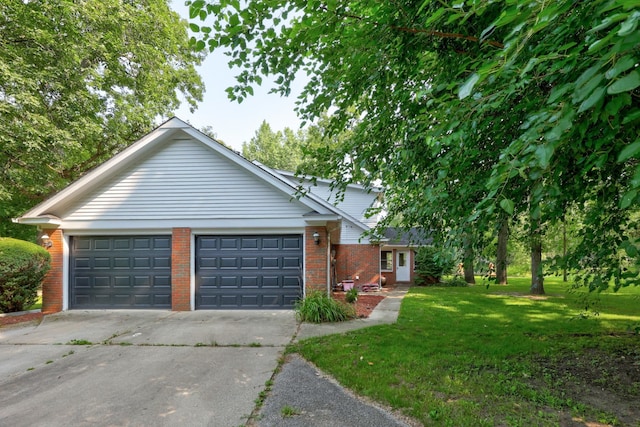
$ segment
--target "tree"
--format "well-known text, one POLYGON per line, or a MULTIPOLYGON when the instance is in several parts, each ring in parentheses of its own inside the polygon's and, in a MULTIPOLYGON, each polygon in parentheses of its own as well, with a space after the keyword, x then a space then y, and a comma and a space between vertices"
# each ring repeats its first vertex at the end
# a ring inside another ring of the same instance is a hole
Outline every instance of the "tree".
POLYGON ((504 212, 511 216, 528 213, 533 280, 531 292, 543 292, 541 255, 544 225, 558 223, 568 205, 586 209, 582 241, 566 258, 583 273, 577 280, 593 289, 605 287, 613 279, 616 287, 640 283, 638 240, 630 237, 639 225, 631 218, 640 201, 640 142, 637 131, 640 120, 640 33, 637 29, 640 16, 638 2, 623 0, 540 2, 536 0, 482 2, 472 1, 329 2, 296 0, 267 3, 255 0, 242 5, 226 0, 210 4, 197 0, 191 4, 191 17, 210 21, 194 46, 229 49, 230 65, 239 68, 238 83, 229 93, 241 101, 266 74, 276 76, 276 92, 286 95, 298 70, 312 76, 301 96, 299 114, 310 120, 332 107, 331 130, 347 128, 356 116, 352 139, 328 156, 327 171, 338 181, 382 182, 386 189, 390 218, 402 217, 407 227, 417 224, 437 225, 453 241, 470 228, 484 230, 504 212), (620 252, 635 261, 636 269, 622 270, 620 252))
POLYGON ((201 98, 203 87, 195 68, 202 58, 188 46, 187 24, 170 10, 166 1, 110 1, 90 0, 82 1, 62 0, 53 2, 8 0, 0 3, 0 178, 0 235, 21 235, 26 238, 35 230, 19 230, 10 220, 122 149, 151 129, 159 117, 168 117, 179 106, 178 91, 193 108, 201 98))
POLYGON ((244 142, 242 146, 242 155, 249 160, 255 160, 271 168, 290 171, 295 171, 297 167, 302 161, 302 150, 303 136, 300 131, 297 135, 290 129, 286 127, 283 132, 274 132, 266 121, 263 121, 259 128, 249 142, 244 142))
POLYGON ((317 122, 295 132, 287 127, 282 131, 274 132, 266 121, 262 123, 252 139, 248 142, 243 143, 242 150, 242 155, 249 160, 255 160, 269 167, 294 172, 303 175, 314 177, 326 177, 326 165, 322 162, 328 153, 333 153, 348 136, 350 131, 344 130, 335 135, 331 135, 327 128, 329 117, 324 113, 317 122))

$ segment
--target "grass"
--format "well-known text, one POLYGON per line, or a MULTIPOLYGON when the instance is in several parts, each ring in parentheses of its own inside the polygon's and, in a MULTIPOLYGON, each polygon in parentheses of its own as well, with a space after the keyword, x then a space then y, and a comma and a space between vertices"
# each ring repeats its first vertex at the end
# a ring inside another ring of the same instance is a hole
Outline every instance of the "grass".
POLYGON ((39 295, 35 303, 24 310, 26 311, 33 310, 37 310, 42 309, 42 297, 43 296, 39 295))
POLYGON ((303 322, 315 323, 330 322, 336 322, 345 321, 350 319, 356 317, 355 309, 353 306, 336 300, 319 291, 314 291, 296 304, 296 314, 298 319, 303 322))
POLYGON ((314 338, 300 342, 295 348, 300 354, 337 378, 340 383, 360 394, 370 397, 428 425, 475 426, 563 425, 574 419, 618 425, 640 425, 617 408, 616 403, 640 401, 640 380, 623 382, 617 367, 640 366, 640 336, 632 331, 640 325, 640 288, 623 289, 617 293, 588 294, 583 291, 572 291, 558 278, 545 279, 546 297, 538 299, 528 297, 530 279, 509 279, 510 284, 484 286, 482 281, 471 287, 438 287, 412 288, 403 301, 398 322, 355 331, 345 334, 314 338), (585 387, 594 386, 604 394, 606 406, 584 398, 585 387))

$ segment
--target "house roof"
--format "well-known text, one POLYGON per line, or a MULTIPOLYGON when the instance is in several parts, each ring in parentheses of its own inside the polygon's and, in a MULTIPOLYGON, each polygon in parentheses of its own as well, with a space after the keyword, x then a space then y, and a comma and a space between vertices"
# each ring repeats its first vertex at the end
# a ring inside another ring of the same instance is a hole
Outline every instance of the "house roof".
POLYGON ((292 199, 297 198, 297 202, 307 208, 311 214, 308 220, 319 221, 335 220, 345 217, 365 231, 368 227, 357 219, 336 207, 313 192, 300 196, 297 192, 297 186, 288 178, 269 168, 254 164, 237 153, 221 144, 178 118, 174 117, 168 120, 121 152, 89 172, 53 196, 34 207, 16 220, 21 223, 44 226, 53 226, 60 225, 61 221, 55 213, 63 211, 87 194, 99 187, 108 179, 116 175, 130 166, 142 160, 158 146, 182 132, 229 161, 283 193, 292 199))
POLYGON ((390 227, 385 230, 384 237, 386 246, 423 246, 431 244, 434 240, 430 237, 426 237, 423 229, 419 228, 415 228, 406 229, 394 227, 390 227))

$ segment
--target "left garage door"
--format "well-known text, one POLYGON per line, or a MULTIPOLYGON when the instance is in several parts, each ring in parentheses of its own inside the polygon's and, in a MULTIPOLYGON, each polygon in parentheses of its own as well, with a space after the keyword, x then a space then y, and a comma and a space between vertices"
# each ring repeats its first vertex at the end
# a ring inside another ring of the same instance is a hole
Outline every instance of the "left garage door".
POLYGON ((86 308, 146 309, 151 308, 171 308, 171 236, 78 236, 71 238, 70 269, 70 309, 86 308))

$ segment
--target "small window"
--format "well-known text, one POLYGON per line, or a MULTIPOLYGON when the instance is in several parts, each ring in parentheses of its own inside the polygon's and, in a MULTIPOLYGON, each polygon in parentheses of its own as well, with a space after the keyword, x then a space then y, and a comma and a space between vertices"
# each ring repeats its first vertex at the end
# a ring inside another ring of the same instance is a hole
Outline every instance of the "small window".
POLYGON ((389 271, 393 270, 393 252, 391 251, 382 251, 381 254, 381 270, 384 270, 389 271))
POLYGON ((407 266, 406 265, 406 254, 403 252, 399 252, 398 266, 401 267, 407 266))

